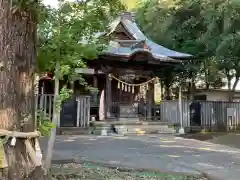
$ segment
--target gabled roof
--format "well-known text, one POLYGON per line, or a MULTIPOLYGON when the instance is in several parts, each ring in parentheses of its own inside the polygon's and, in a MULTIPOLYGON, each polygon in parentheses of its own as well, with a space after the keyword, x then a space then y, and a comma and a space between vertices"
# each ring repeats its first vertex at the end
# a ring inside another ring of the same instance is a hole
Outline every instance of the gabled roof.
MULTIPOLYGON (((112 55, 125 56, 131 56, 137 52, 140 51, 144 51, 150 53, 155 58, 153 59, 158 59, 164 61, 173 61, 185 59, 189 59, 193 57, 192 55, 171 50, 155 43, 145 36, 138 26, 135 21, 130 18, 127 18, 122 15, 122 16, 118 17, 110 26, 110 30, 109 34, 113 33, 115 31, 119 24, 121 24, 124 28, 134 39, 132 42, 128 42, 129 46, 128 47, 120 45, 125 41, 129 41, 127 40, 123 40, 120 42, 111 42, 106 52, 107 53, 112 55), (140 43, 138 42, 144 42, 146 48, 140 47, 134 48, 132 47, 136 45, 136 43, 140 43)), ((127 14, 130 15, 129 11, 127 14)))

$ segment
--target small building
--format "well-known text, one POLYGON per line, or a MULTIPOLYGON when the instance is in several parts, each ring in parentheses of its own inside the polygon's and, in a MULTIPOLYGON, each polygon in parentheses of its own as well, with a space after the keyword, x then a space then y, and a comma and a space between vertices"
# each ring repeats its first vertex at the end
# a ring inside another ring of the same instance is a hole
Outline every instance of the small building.
MULTIPOLYGON (((229 90, 225 89, 211 89, 207 90, 203 89, 197 89, 194 93, 194 95, 193 99, 196 100, 213 101, 228 101, 229 99, 229 90)), ((233 97, 233 101, 238 102, 240 101, 240 91, 238 90, 237 89, 234 93, 233 97)))

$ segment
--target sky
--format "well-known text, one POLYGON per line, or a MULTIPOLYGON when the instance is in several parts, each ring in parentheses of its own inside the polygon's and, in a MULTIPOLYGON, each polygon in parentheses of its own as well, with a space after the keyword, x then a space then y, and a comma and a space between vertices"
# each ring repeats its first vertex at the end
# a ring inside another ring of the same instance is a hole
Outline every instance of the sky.
POLYGON ((46 5, 50 5, 52 7, 57 7, 58 1, 59 0, 43 0, 43 3, 46 5))
MULTIPOLYGON (((130 9, 136 6, 136 5, 138 1, 139 0, 127 0, 129 1, 122 0, 122 2, 124 2, 128 7, 128 9, 130 9)), ((44 4, 49 5, 53 7, 57 7, 58 1, 59 0, 43 0, 44 4)))

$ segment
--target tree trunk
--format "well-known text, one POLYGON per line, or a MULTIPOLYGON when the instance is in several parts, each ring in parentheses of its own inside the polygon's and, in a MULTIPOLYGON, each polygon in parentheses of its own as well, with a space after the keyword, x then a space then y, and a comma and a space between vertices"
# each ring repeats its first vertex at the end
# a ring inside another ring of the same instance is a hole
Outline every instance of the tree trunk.
POLYGON ((165 99, 167 100, 171 100, 171 88, 170 90, 171 86, 172 85, 166 84, 165 88, 166 86, 166 95, 165 99))
POLYGON ((207 80, 206 82, 206 86, 205 89, 208 90, 210 89, 210 84, 207 80))
POLYGON ((205 72, 204 70, 205 80, 205 87, 206 85, 205 89, 208 90, 209 90, 210 86, 209 77, 209 72, 205 63, 204 62, 204 66, 205 72))
POLYGON ((231 78, 229 77, 227 77, 227 83, 228 89, 230 92, 231 88, 231 78))
POLYGON ((192 78, 188 85, 188 92, 189 98, 188 96, 189 100, 194 100, 195 91, 196 89, 195 80, 192 78))
MULTIPOLYGON (((33 10, 21 9, 14 11, 11 8, 11 1, 7 0, 0 0, 0 55, 3 66, 0 88, 0 99, 1 103, 0 112, 0 129, 3 129, 19 131, 25 131, 27 132, 34 131, 34 107, 35 103, 34 92, 34 75, 36 56, 36 32, 37 24, 36 14, 33 10)), ((8 167, 3 174, 0 174, 0 179, 23 180, 25 176, 30 175, 32 179, 44 179, 39 175, 42 174, 40 167, 37 171, 29 161, 23 141, 17 139, 16 146, 10 146, 8 142, 4 146, 6 152, 8 167)))
POLYGON ((232 102, 233 100, 234 95, 236 88, 237 85, 239 81, 239 76, 236 76, 236 78, 232 88, 231 87, 231 82, 230 85, 227 86, 230 86, 229 93, 229 101, 232 102))
MULTIPOLYGON (((60 66, 60 65, 59 61, 56 62, 55 71, 56 72, 55 74, 54 92, 54 101, 53 106, 54 104, 53 111, 53 118, 52 123, 54 124, 58 124, 59 114, 57 107, 57 101, 59 97, 59 80, 57 75, 56 74, 59 74, 60 66)), ((56 137, 56 128, 52 128, 50 137, 48 141, 48 145, 46 157, 45 162, 45 168, 46 170, 50 170, 51 166, 52 157, 53 153, 54 144, 56 137)))

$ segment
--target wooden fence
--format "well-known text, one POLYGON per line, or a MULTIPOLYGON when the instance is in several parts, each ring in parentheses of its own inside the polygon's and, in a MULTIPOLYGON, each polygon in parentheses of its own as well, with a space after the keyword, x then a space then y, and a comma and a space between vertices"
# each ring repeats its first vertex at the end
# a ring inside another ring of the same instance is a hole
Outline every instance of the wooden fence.
POLYGON ((90 99, 92 99, 88 96, 78 96, 77 98, 76 96, 77 106, 77 124, 79 127, 83 127, 84 128, 89 126, 90 116, 90 109, 91 103, 90 99))
MULTIPOLYGON (((66 101, 67 102, 63 102, 61 111, 59 119, 57 126, 60 127, 81 127, 83 128, 88 127, 90 118, 90 97, 88 96, 76 96, 71 99, 66 101)), ((36 118, 40 117, 43 118, 47 119, 52 120, 53 106, 53 100, 54 96, 51 94, 39 94, 37 95, 36 96, 36 118)))

